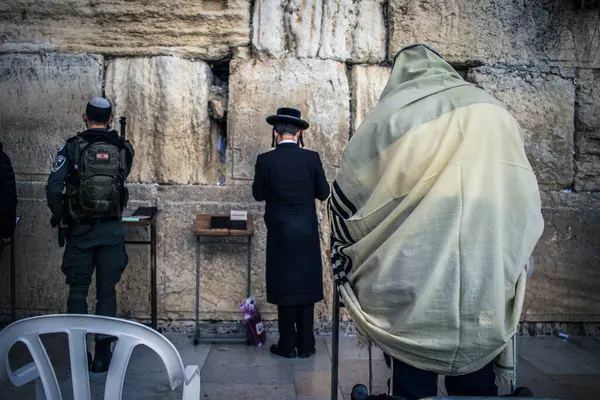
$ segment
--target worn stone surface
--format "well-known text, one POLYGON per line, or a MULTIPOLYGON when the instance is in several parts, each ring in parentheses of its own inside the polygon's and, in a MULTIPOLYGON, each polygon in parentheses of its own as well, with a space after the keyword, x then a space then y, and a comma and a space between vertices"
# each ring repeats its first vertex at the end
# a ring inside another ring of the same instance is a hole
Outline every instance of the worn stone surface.
MULTIPOLYGON (((19 197, 18 212, 22 219, 17 228, 15 241, 16 245, 16 300, 17 314, 21 315, 24 310, 26 315, 32 310, 36 313, 52 313, 66 310, 66 303, 67 289, 64 276, 60 268, 62 260, 62 249, 58 245, 57 231, 51 228, 49 221, 51 216, 46 203, 43 183, 18 184, 19 197)), ((10 302, 9 289, 10 277, 9 258, 3 254, 2 264, 0 270, 1 308, 8 310, 10 302)))
POLYGON ((597 289, 600 284, 600 239, 596 232, 600 221, 600 211, 597 206, 600 201, 600 195, 588 193, 563 193, 551 192, 542 194, 542 200, 545 229, 534 253, 535 268, 534 273, 528 282, 527 294, 522 319, 531 321, 600 322, 600 314, 598 310, 600 295, 597 289))
POLYGON ((389 78, 391 72, 391 68, 378 66, 353 66, 351 73, 352 109, 352 120, 353 134, 357 130, 362 122, 373 108, 377 105, 380 96, 389 78))
POLYGON ((212 83, 212 74, 207 64, 173 57, 160 56, 151 58, 115 59, 109 62, 106 75, 106 95, 113 102, 115 116, 128 116, 128 138, 135 147, 136 156, 130 180, 144 182, 206 184, 215 184, 218 165, 217 138, 216 127, 209 115, 209 94, 212 83))
POLYGON ((583 69, 578 71, 578 78, 577 76, 578 87, 576 101, 577 106, 576 113, 576 128, 575 143, 576 147, 575 176, 575 189, 579 191, 600 190, 600 116, 598 112, 598 104, 600 104, 600 71, 596 70, 585 70, 583 69))
POLYGON ((221 83, 216 85, 211 86, 209 93, 209 112, 212 118, 219 121, 221 120, 225 120, 228 106, 228 85, 225 83, 221 83))
POLYGON ((330 241, 331 231, 328 217, 327 206, 327 202, 323 202, 317 201, 317 214, 319 222, 319 230, 322 262, 323 266, 323 282, 324 298, 321 302, 316 304, 315 309, 315 319, 319 321, 331 321, 333 290, 332 269, 330 259, 330 241))
POLYGON ((94 96, 102 94, 103 60, 101 56, 85 55, 61 55, 57 54, 37 55, 10 54, 0 56, 0 138, 7 153, 11 158, 15 172, 23 179, 45 180, 50 171, 51 164, 59 147, 63 145, 65 140, 85 128, 81 116, 89 99, 94 96))
POLYGON ((386 0, 367 0, 361 1, 349 0, 259 0, 255 2, 253 21, 253 47, 274 57, 281 57, 287 54, 301 58, 314 58, 331 59, 343 61, 377 63, 385 58, 385 42, 386 34, 383 8, 386 0))
POLYGON ((563 77, 556 74, 523 69, 504 69, 481 67, 469 71, 468 79, 495 96, 504 103, 520 124, 525 134, 525 146, 528 157, 536 174, 541 188, 550 189, 561 189, 571 186, 573 181, 573 151, 575 87, 572 79, 563 77))
POLYGON ((404 46, 415 43, 427 43, 433 46, 451 63, 504 63, 512 65, 527 65, 535 63, 568 66, 597 66, 600 62, 596 49, 600 41, 596 32, 597 10, 575 10, 568 1, 545 0, 532 2, 520 2, 496 0, 481 2, 474 2, 467 0, 411 0, 407 1, 391 0, 389 4, 390 46, 389 57, 392 58, 404 46))
MULTIPOLYGON (((170 319, 193 319, 195 292, 195 239, 193 235, 193 223, 196 213, 227 213, 232 209, 247 210, 254 218, 255 234, 252 241, 252 287, 251 294, 257 298, 264 319, 276 319, 276 307, 266 303, 265 273, 266 237, 266 229, 262 215, 264 211, 262 206, 252 200, 250 186, 232 186, 205 188, 186 186, 171 186, 158 189, 158 203, 163 212, 161 227, 164 233, 159 243, 159 267, 162 297, 165 303, 165 315, 170 319)), ((239 305, 246 295, 247 263, 246 245, 232 245, 227 242, 243 242, 243 239, 224 239, 223 244, 202 246, 201 251, 200 279, 201 319, 236 320, 240 318, 239 305)), ((317 317, 330 315, 329 302, 319 304, 316 313, 317 317)), ((321 224, 322 239, 328 238, 328 228, 321 224)), ((324 277, 330 281, 330 270, 324 265, 324 277)), ((328 291, 327 300, 331 297, 328 291)))
POLYGON ((152 2, 136 0, 126 2, 111 0, 90 2, 85 0, 54 0, 39 2, 28 0, 18 0, 0 3, 0 51, 54 51, 67 53, 76 52, 98 53, 114 55, 180 55, 210 59, 219 59, 227 55, 231 48, 249 44, 250 0, 215 0, 201 1, 187 0, 176 2, 161 0, 152 2))
MULTIPOLYGON (((252 205, 251 194, 248 187, 222 187, 217 191, 207 192, 203 188, 179 186, 162 188, 158 194, 158 205, 163 211, 161 240, 159 244, 160 261, 159 265, 165 309, 170 319, 190 319, 194 317, 195 291, 195 266, 196 260, 195 239, 193 234, 195 215, 201 213, 227 213, 232 209, 243 209, 255 216, 255 237, 253 241, 252 276, 252 292, 262 306, 264 303, 264 272, 265 230, 258 205, 252 205), (219 196, 226 191, 230 196, 219 196)), ((201 247, 200 285, 201 319, 222 319, 226 320, 239 319, 239 303, 246 297, 246 284, 247 258, 245 245, 215 244, 201 247)), ((235 239, 238 243, 244 239, 235 239)))
POLYGON ((349 134, 349 90, 345 65, 331 61, 285 59, 281 60, 248 60, 232 62, 231 67, 228 120, 229 155, 228 178, 250 180, 254 177, 254 167, 257 155, 271 149, 271 135, 272 127, 266 123, 265 119, 268 115, 275 114, 277 108, 285 106, 295 107, 301 110, 303 116, 311 125, 303 135, 306 148, 319 152, 328 178, 333 180, 343 149, 347 142, 349 134))

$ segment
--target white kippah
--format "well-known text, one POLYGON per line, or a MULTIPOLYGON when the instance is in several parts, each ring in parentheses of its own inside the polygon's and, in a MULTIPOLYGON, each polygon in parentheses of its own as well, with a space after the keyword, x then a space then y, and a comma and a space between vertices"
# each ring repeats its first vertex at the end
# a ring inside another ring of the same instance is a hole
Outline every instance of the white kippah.
POLYGON ((104 98, 100 97, 93 97, 89 102, 90 105, 97 108, 110 108, 111 106, 109 102, 109 101, 104 98))

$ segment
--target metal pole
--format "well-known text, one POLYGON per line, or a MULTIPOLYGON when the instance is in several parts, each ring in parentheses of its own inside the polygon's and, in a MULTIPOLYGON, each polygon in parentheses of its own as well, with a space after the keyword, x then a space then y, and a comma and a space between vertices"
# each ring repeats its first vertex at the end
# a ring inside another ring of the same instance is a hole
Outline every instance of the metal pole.
MULTIPOLYGON (((252 261, 252 236, 248 236, 248 246, 247 251, 248 255, 247 276, 247 299, 251 294, 251 283, 252 261)), ((246 345, 250 345, 252 341, 250 328, 246 325, 246 345)))
POLYGON ((331 382, 331 400, 338 400, 338 374, 339 352, 339 307, 340 309, 339 300, 339 294, 335 280, 333 283, 333 307, 332 330, 332 359, 331 382))
POLYGON ((11 322, 15 322, 16 318, 16 262, 15 257, 16 259, 15 242, 15 234, 13 233, 10 246, 11 246, 10 256, 11 258, 11 283, 10 281, 11 289, 11 322))
POLYGON ((247 251, 248 255, 247 274, 247 296, 248 298, 251 294, 251 283, 252 261, 252 238, 250 235, 248 238, 248 247, 247 251))
POLYGON ((201 247, 200 240, 200 236, 196 236, 196 291, 195 296, 196 294, 195 313, 195 328, 194 345, 197 345, 199 340, 199 301, 200 291, 199 293, 200 285, 200 245, 201 247))
POLYGON ((152 221, 151 224, 151 310, 152 328, 156 330, 157 328, 157 277, 156 254, 156 221, 152 221))
POLYGON ((514 365, 513 370, 514 376, 512 386, 512 390, 513 394, 515 392, 517 387, 518 359, 518 352, 517 354, 518 348, 517 341, 519 332, 517 327, 517 332, 514 334, 513 339, 513 363, 514 365))

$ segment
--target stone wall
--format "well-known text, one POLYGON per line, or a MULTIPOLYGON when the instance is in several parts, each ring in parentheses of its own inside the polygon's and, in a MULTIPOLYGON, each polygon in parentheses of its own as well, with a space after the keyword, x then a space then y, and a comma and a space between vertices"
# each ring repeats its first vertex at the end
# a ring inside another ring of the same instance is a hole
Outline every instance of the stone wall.
MULTIPOLYGON (((597 11, 573 7, 569 1, 544 0, 535 2, 444 0, 337 0, 117 1, 48 0, 42 3, 20 0, 0 3, 0 138, 13 161, 18 180, 19 212, 23 219, 17 230, 17 310, 21 316, 65 311, 66 288, 60 268, 62 250, 58 247, 56 233, 50 228, 44 188, 52 159, 65 139, 84 127, 80 116, 89 97, 104 94, 114 103, 116 116, 129 116, 129 137, 136 149, 135 167, 130 177, 131 206, 154 205, 163 210, 158 222, 158 270, 159 320, 163 327, 185 323, 193 318, 195 274, 193 224, 194 214, 246 209, 256 217, 256 236, 253 243, 253 294, 257 296, 268 320, 276 317, 264 294, 265 227, 261 216, 264 206, 252 200, 250 187, 256 154, 270 149, 270 128, 263 119, 281 105, 299 107, 312 126, 305 134, 306 147, 320 151, 328 179, 333 179, 345 144, 375 104, 387 80, 393 55, 406 44, 423 41, 437 48, 467 79, 497 96, 513 112, 525 132, 527 153, 540 181, 546 229, 535 252, 536 270, 529 284, 523 319, 529 322, 600 322, 600 238, 595 232, 600 224, 600 122, 596 108, 600 100, 600 67, 597 11), (227 136, 226 183, 217 187, 222 160, 218 152, 219 137, 227 136), (215 92, 221 96, 215 107, 215 92)), ((203 250, 201 282, 202 319, 239 319, 237 307, 245 292, 245 253, 242 247, 225 244, 203 250)), ((149 320, 149 250, 143 246, 127 246, 131 262, 119 286, 119 314, 141 320, 149 320)), ((324 272, 326 299, 317 307, 316 315, 325 328, 330 318, 331 282, 327 262, 324 272)), ((0 269, 0 314, 8 311, 8 259, 6 251, 0 269)), ((318 203, 324 252, 328 244, 328 228, 324 205, 318 203)), ((148 233, 130 228, 128 236, 141 239, 148 233)))

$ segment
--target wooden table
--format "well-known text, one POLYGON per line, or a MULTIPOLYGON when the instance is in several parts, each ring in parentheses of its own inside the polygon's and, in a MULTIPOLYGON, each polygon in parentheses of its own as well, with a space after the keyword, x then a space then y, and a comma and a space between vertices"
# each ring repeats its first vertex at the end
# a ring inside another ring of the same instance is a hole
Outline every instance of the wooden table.
MULTIPOLYGON (((249 345, 249 331, 246 337, 240 338, 207 337, 203 338, 200 337, 200 326, 227 326, 227 324, 216 324, 206 323, 200 324, 199 320, 200 298, 200 266, 201 246, 208 244, 222 244, 225 242, 217 240, 219 238, 245 238, 247 241, 238 241, 227 243, 234 245, 247 245, 247 297, 251 296, 251 274, 252 252, 252 237, 254 233, 253 222, 252 216, 248 216, 247 225, 247 230, 219 229, 210 229, 211 216, 227 216, 229 215, 217 214, 213 215, 207 214, 201 214, 196 216, 194 234, 196 237, 196 283, 195 326, 194 345, 203 342, 213 343, 214 342, 245 342, 249 345), (202 238, 214 238, 211 240, 202 240, 202 238)), ((246 326, 242 324, 232 324, 236 326, 246 326)))
POLYGON ((145 245, 150 245, 151 257, 150 275, 151 279, 150 285, 151 287, 151 327, 156 330, 157 328, 157 262, 156 258, 157 256, 156 247, 157 243, 156 224, 156 219, 162 211, 158 210, 151 219, 148 219, 136 221, 131 221, 127 220, 123 221, 124 226, 129 227, 135 227, 150 228, 150 241, 142 241, 126 240, 124 244, 145 245))
MULTIPOLYGON (((13 233, 12 237, 4 240, 3 246, 11 246, 10 255, 10 275, 11 305, 11 322, 16 321, 16 262, 15 239, 15 233, 13 233)), ((21 219, 17 216, 15 227, 15 232, 18 225, 21 219)))

